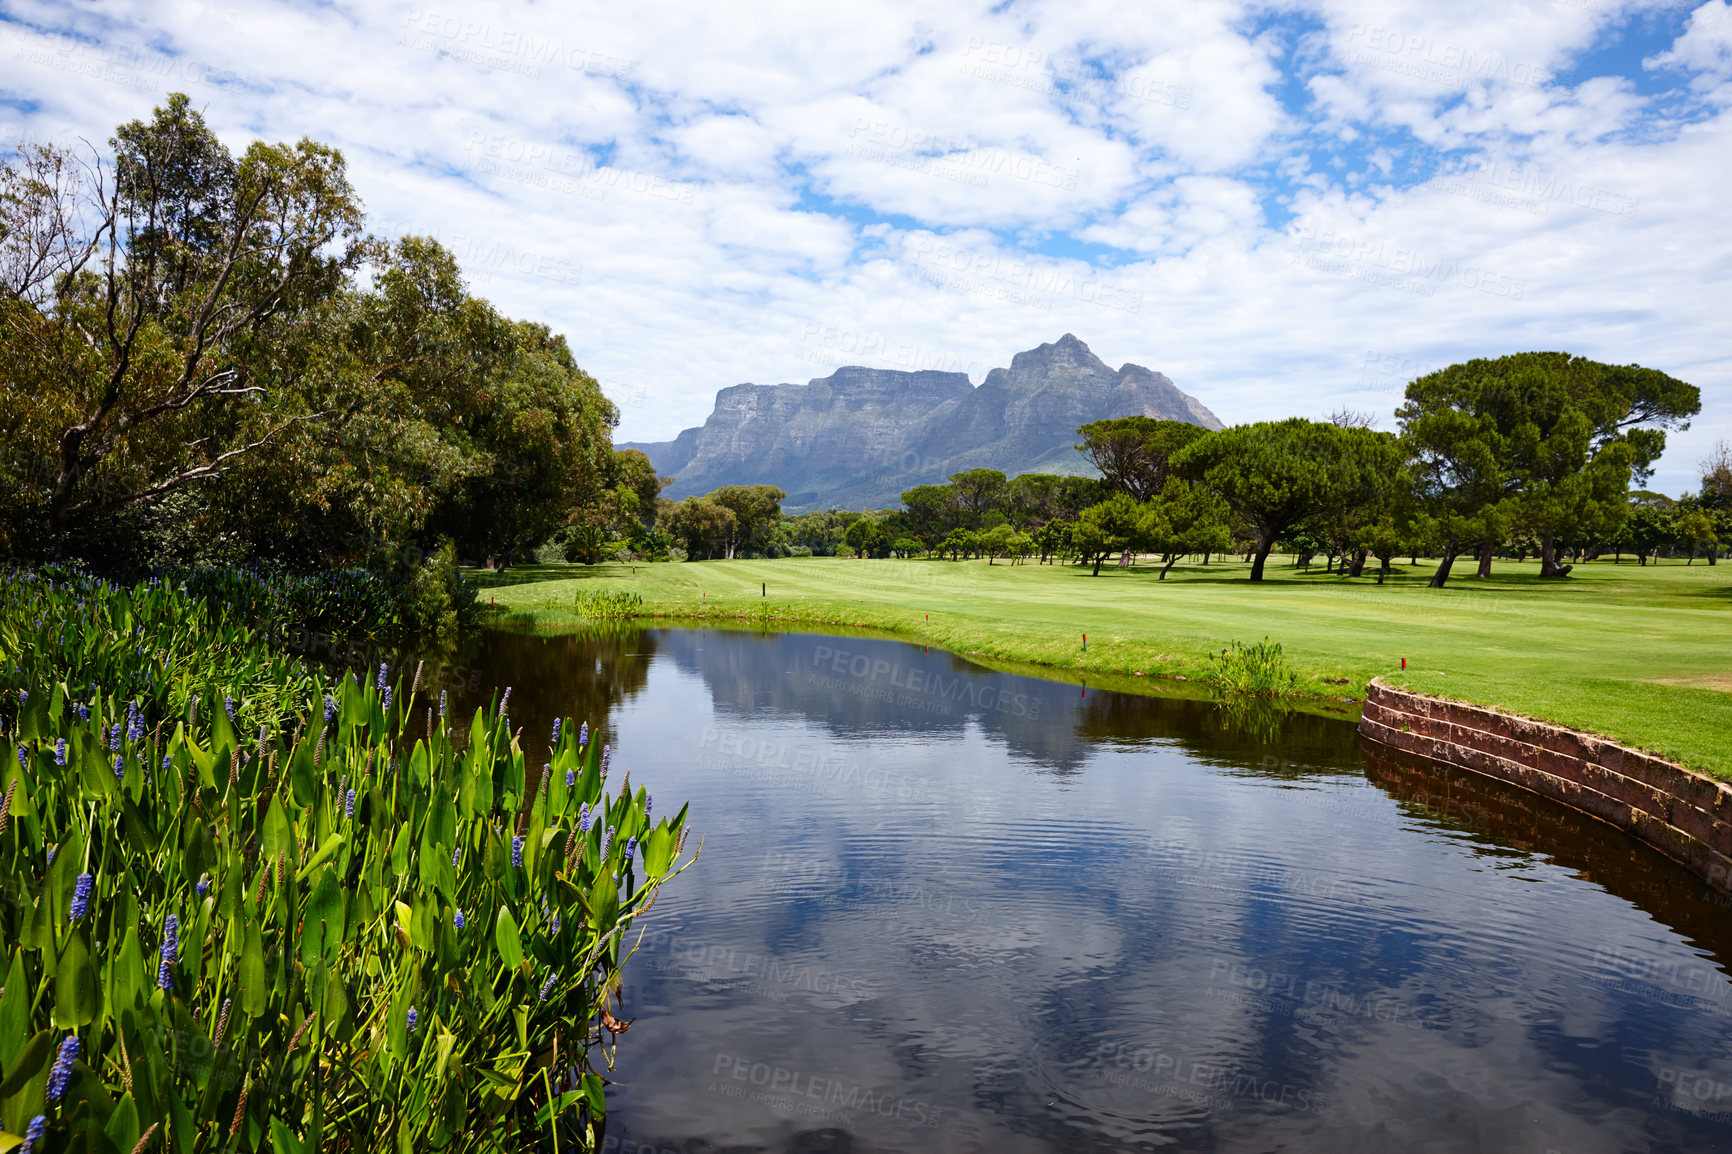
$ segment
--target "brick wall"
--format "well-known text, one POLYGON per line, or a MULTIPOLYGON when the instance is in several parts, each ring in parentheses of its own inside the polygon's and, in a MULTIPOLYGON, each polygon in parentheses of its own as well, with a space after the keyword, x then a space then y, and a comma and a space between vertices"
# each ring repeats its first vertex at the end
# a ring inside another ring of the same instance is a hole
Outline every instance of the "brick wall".
POLYGON ((1602 819, 1644 841, 1704 877, 1715 888, 1732 894, 1732 786, 1595 736, 1488 709, 1395 689, 1375 680, 1368 687, 1359 731, 1368 739, 1508 782, 1602 819))

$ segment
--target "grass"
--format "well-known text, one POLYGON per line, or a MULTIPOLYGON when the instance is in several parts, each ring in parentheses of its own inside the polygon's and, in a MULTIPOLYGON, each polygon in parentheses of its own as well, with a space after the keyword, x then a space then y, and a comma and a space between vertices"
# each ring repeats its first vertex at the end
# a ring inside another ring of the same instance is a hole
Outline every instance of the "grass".
POLYGON ((577 587, 629 590, 643 595, 645 612, 668 618, 746 619, 776 626, 846 626, 887 632, 979 658, 1041 667, 1045 673, 1154 692, 1189 691, 1210 673, 1210 658, 1231 642, 1268 638, 1281 644, 1311 702, 1350 714, 1370 678, 1592 731, 1732 779, 1732 564, 1579 564, 1567 581, 1540 581, 1537 563, 1499 562, 1489 581, 1457 576, 1443 591, 1425 588, 1432 566, 1403 567, 1381 588, 1370 578, 1347 580, 1272 560, 1266 582, 1252 586, 1244 563, 1180 564, 1160 583, 1154 567, 1103 568, 1098 579, 1081 567, 954 562, 803 558, 681 564, 523 567, 483 591, 515 620, 545 626, 576 625, 572 594, 577 587))

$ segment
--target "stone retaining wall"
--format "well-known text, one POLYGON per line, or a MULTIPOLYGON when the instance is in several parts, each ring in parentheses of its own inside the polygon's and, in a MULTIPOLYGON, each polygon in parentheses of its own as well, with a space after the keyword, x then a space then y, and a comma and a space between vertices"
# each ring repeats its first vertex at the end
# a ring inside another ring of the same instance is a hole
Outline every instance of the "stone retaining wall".
POLYGON ((1732 785, 1591 735, 1488 709, 1396 689, 1373 680, 1368 687, 1359 731, 1368 739, 1504 781, 1597 817, 1629 833, 1701 875, 1718 890, 1732 894, 1732 785))

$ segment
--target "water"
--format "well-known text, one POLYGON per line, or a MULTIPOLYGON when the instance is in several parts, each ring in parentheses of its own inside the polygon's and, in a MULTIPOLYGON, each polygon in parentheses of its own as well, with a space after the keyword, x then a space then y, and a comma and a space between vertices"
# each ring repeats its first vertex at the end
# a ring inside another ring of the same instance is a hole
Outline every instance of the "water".
POLYGON ((1363 745, 1348 723, 1299 715, 1267 729, 1228 724, 1208 703, 1119 695, 979 668, 945 654, 887 640, 662 629, 601 639, 488 634, 470 665, 478 693, 507 683, 526 738, 547 731, 556 712, 603 723, 615 763, 654 792, 658 814, 689 799, 703 857, 661 895, 627 971, 620 1006, 637 1021, 622 1041, 610 1099, 608 1150, 695 1151, 1687 1151, 1732 1149, 1732 908, 1683 870, 1613 830, 1528 794, 1363 745))

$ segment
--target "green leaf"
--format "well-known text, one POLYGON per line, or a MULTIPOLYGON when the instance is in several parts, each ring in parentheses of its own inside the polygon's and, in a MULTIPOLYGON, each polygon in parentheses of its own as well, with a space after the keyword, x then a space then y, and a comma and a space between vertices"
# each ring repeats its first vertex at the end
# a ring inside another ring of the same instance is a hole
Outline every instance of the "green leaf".
POLYGON ((327 865, 321 872, 304 912, 303 927, 300 940, 300 957, 303 964, 311 969, 322 958, 329 962, 335 959, 342 945, 344 928, 344 906, 343 893, 334 868, 327 865))
POLYGON ((0 1120, 7 1131, 17 1134, 25 1133, 30 1118, 46 1111, 46 1082, 50 1067, 50 1058, 55 1044, 52 1030, 43 1030, 34 1035, 25 1046, 18 1061, 7 1068, 5 1078, 0 1081, 0 1120))
POLYGON ((605 1087, 601 1077, 594 1073, 587 1073, 583 1076, 582 1083, 584 1092, 588 1100, 592 1116, 599 1119, 605 1116, 605 1087))
POLYGON ((26 973, 21 952, 15 952, 4 986, 4 994, 0 994, 0 1070, 11 1071, 29 1040, 30 991, 26 987, 26 973))
POLYGON ((69 934, 56 966, 53 1020, 55 1025, 63 1029, 75 1029, 93 1021, 100 1008, 97 969, 91 957, 87 932, 81 928, 69 934))
POLYGON ((519 926, 508 907, 501 906, 496 923, 495 941, 500 959, 509 969, 515 969, 523 962, 523 952, 519 926))
MULTIPOLYGON (((200 878, 215 869, 217 857, 215 843, 207 823, 203 821, 193 821, 188 824, 184 846, 183 875, 189 885, 195 885, 200 878)), ((130 798, 125 804, 131 808, 130 798)))
POLYGON ((605 934, 613 929, 619 910, 618 883, 603 863, 594 881, 588 901, 590 926, 598 933, 605 934))
POLYGON ((136 1105, 132 1093, 125 1093, 119 1100, 104 1129, 106 1137, 118 1150, 130 1152, 138 1142, 142 1130, 136 1105))
POLYGON ((342 833, 333 833, 325 840, 303 866, 297 875, 297 881, 302 881, 321 865, 332 858, 344 844, 345 838, 342 833))
POLYGON ((108 984, 113 1010, 123 1010, 134 1006, 144 989, 143 964, 143 951, 136 924, 128 924, 124 931, 124 940, 111 966, 110 980, 108 984))
POLYGON ((303 1154, 303 1146, 280 1117, 273 1116, 270 1121, 271 1142, 275 1154, 303 1154))
POLYGON ((263 1013, 268 1003, 269 988, 267 982, 262 935, 257 920, 247 922, 243 944, 239 980, 241 988, 241 1007, 248 1015, 255 1018, 263 1013))
POLYGON ((292 860, 294 848, 293 831, 287 812, 280 798, 273 798, 267 812, 262 833, 261 844, 264 859, 269 863, 274 863, 279 851, 292 860))
POLYGON ((318 800, 319 788, 319 775, 313 763, 312 749, 307 741, 297 743, 290 759, 289 771, 292 793, 298 805, 309 808, 318 800))
POLYGON ((651 880, 659 879, 667 872, 671 864, 677 840, 664 822, 660 824, 643 839, 641 846, 646 877, 651 880))

